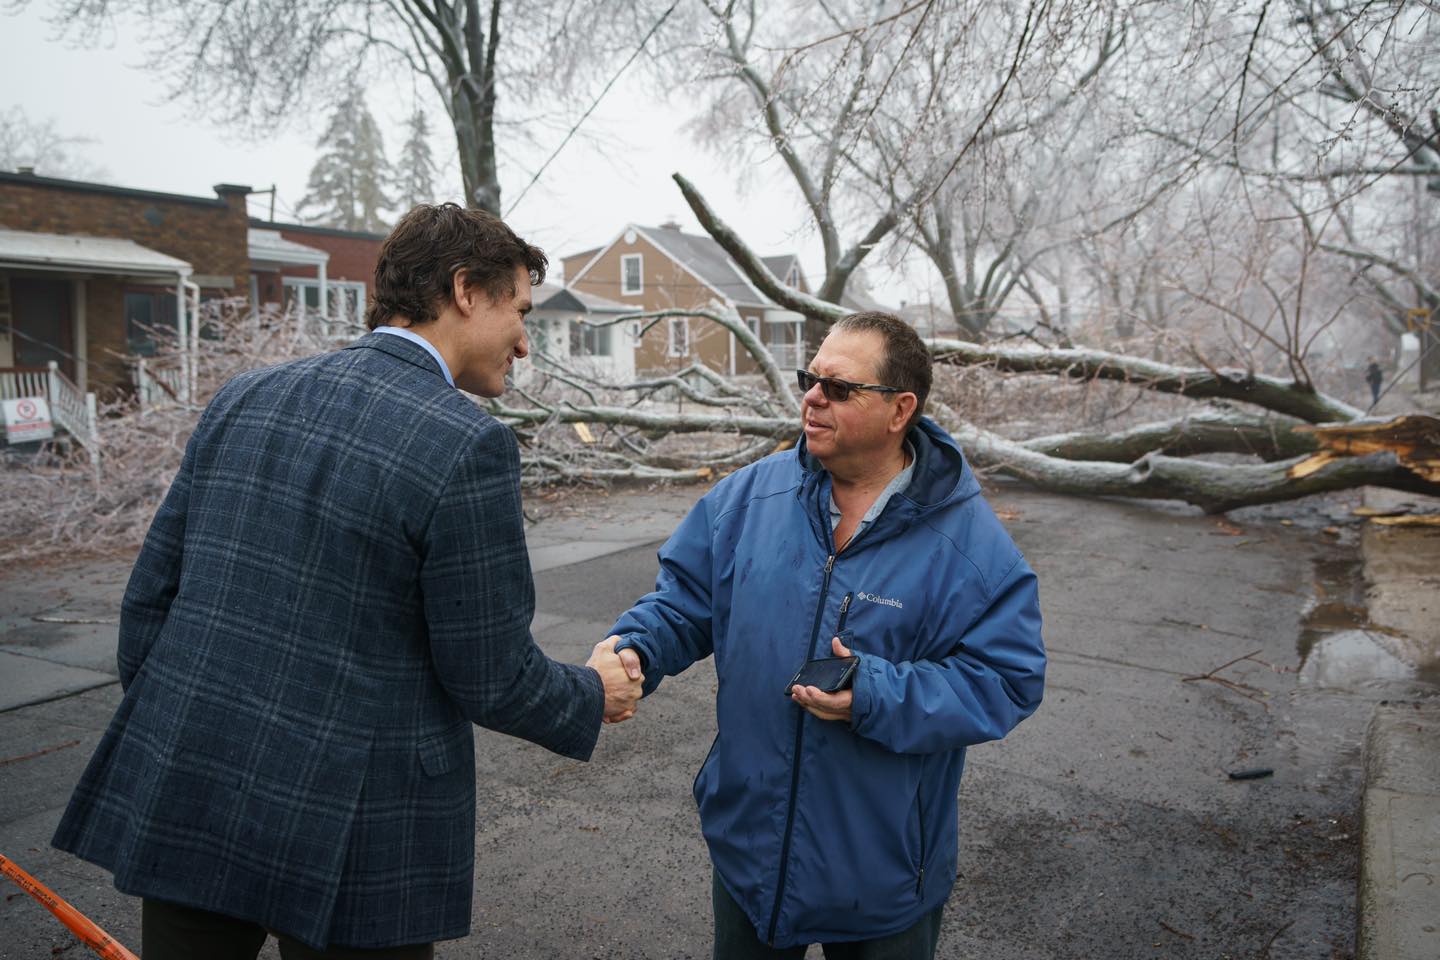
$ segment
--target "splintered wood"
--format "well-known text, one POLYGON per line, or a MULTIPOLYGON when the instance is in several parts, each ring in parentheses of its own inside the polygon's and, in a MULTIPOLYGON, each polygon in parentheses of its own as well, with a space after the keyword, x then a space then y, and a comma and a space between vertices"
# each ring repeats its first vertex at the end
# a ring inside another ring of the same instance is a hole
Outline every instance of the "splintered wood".
POLYGON ((1297 479, 1311 475, 1328 464, 1344 458, 1387 452, 1394 454, 1399 464, 1419 477, 1431 482, 1440 483, 1440 418, 1412 413, 1388 421, 1316 426, 1310 425, 1296 426, 1294 430, 1314 433, 1321 448, 1320 452, 1292 466, 1288 472, 1291 477, 1297 479))

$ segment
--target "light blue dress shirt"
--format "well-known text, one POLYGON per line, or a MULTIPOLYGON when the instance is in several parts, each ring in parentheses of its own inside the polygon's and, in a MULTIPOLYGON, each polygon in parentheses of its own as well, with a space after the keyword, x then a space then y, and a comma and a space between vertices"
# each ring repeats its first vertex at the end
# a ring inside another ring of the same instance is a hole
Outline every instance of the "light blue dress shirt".
POLYGON ((455 383, 452 375, 445 361, 437 349, 427 340, 407 328, 385 325, 374 328, 374 333, 387 334, 400 337, 420 346, 428 352, 438 364, 443 375, 449 385, 454 387, 455 383))

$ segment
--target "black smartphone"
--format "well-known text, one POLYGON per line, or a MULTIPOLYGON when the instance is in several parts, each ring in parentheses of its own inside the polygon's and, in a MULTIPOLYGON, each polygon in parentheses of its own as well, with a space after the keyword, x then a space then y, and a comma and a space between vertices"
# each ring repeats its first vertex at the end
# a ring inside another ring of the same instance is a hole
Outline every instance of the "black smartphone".
POLYGON ((852 685, 855 671, 859 658, 855 656, 812 659, 807 661, 787 685, 784 696, 789 697, 794 686, 813 686, 828 694, 846 689, 852 685))

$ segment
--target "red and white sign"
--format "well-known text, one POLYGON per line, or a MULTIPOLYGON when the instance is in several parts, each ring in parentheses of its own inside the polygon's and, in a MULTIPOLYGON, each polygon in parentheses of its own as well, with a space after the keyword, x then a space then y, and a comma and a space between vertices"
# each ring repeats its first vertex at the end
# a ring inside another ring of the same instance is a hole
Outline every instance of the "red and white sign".
POLYGON ((35 397, 29 397, 3 401, 3 412, 6 441, 13 444, 45 440, 53 438, 53 426, 47 401, 43 398, 35 397))

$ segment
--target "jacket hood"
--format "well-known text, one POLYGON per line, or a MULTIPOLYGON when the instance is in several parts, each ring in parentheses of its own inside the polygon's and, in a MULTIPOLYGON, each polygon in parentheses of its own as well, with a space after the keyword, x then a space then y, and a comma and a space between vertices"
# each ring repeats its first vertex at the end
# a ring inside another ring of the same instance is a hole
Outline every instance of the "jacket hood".
MULTIPOLYGON (((907 433, 906 438, 915 451, 916 461, 911 484, 896 497, 910 503, 914 515, 922 515, 946 505, 968 499, 980 493, 980 486, 956 441, 941 427, 928 417, 923 417, 907 433)), ((803 476, 801 496, 815 493, 817 485, 828 485, 829 475, 818 458, 809 452, 806 440, 802 432, 797 449, 803 476)))

